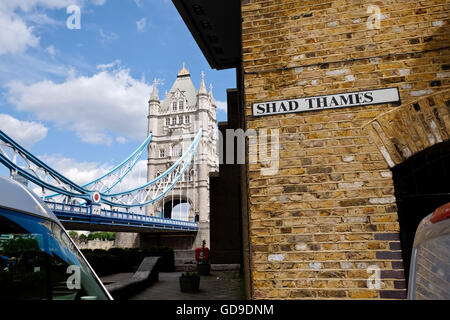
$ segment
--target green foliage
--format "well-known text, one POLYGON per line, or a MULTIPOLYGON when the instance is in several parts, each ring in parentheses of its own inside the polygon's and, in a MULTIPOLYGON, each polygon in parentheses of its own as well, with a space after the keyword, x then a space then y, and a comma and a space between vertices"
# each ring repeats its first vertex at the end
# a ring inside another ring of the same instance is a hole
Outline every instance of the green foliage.
POLYGON ((81 234, 79 237, 80 240, 87 240, 88 237, 84 234, 81 234))
POLYGON ((184 278, 188 277, 189 278, 197 278, 200 276, 197 273, 193 272, 186 272, 182 273, 181 277, 184 278))
POLYGON ((70 230, 69 235, 72 239, 74 239, 78 238, 78 233, 75 231, 71 231, 70 230))
POLYGON ((95 233, 90 233, 87 238, 89 240, 99 239, 102 240, 114 241, 116 237, 116 233, 112 232, 93 232, 95 233))

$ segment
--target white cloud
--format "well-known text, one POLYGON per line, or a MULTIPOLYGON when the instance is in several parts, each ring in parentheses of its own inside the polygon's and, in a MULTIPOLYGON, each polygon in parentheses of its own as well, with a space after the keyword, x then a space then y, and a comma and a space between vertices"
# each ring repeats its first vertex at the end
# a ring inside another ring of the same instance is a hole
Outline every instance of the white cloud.
POLYGON ((97 178, 106 173, 114 167, 109 164, 103 164, 95 162, 79 162, 72 158, 67 158, 59 154, 55 154, 53 155, 40 155, 39 158, 41 160, 52 168, 79 185, 83 185, 97 178))
POLYGON ((101 64, 96 66, 97 69, 101 70, 105 70, 113 68, 117 66, 120 66, 121 62, 119 59, 118 59, 113 62, 108 64, 101 64))
POLYGON ((35 122, 22 121, 15 118, 9 115, 5 114, 0 114, 0 129, 4 132, 14 140, 26 148, 30 148, 36 143, 46 137, 48 130, 46 127, 39 123, 35 122))
POLYGON ((0 11, 0 54, 13 53, 21 53, 25 51, 28 47, 36 47, 39 42, 39 38, 33 35, 33 30, 25 24, 23 20, 14 15, 9 15, 4 12, 0 11))
POLYGON ((139 8, 142 8, 143 5, 142 0, 134 0, 134 1, 139 8))
POLYGON ((145 31, 146 23, 146 19, 145 17, 141 19, 136 22, 137 27, 137 31, 139 32, 143 32, 145 31))
POLYGON ((54 46, 52 45, 50 45, 50 46, 45 49, 45 50, 49 55, 54 56, 56 55, 56 50, 54 46))
POLYGON ((216 105, 218 109, 225 112, 226 114, 227 110, 227 102, 223 101, 216 101, 216 105))
POLYGON ((94 5, 101 6, 105 4, 106 2, 106 0, 92 0, 92 2, 94 5))
POLYGON ((0 3, 0 55, 10 53, 14 54, 18 53, 22 53, 26 51, 28 47, 38 47, 40 38, 34 32, 34 28, 26 24, 30 22, 37 24, 62 24, 49 17, 45 13, 36 12, 36 8, 52 9, 50 10, 67 8, 70 5, 74 5, 83 6, 88 4, 99 5, 104 5, 107 0, 93 0, 89 2, 88 0, 2 0, 0 3))
POLYGON ((104 70, 90 77, 74 75, 62 83, 57 83, 47 80, 27 85, 20 81, 13 81, 6 84, 8 101, 14 105, 20 111, 33 112, 40 121, 49 121, 55 123, 58 127, 74 131, 81 140, 88 143, 110 145, 114 140, 113 136, 127 137, 139 140, 146 139, 146 129, 147 103, 152 87, 142 80, 137 80, 130 76, 129 70, 122 69, 104 70))
POLYGON ((118 39, 119 37, 119 35, 113 32, 106 32, 102 30, 104 29, 99 29, 100 39, 101 42, 104 43, 113 41, 118 39))
POLYGON ((127 142, 127 139, 124 137, 118 137, 116 138, 116 142, 117 142, 121 144, 123 144, 127 142))
POLYGON ((82 6, 85 1, 81 0, 9 0, 7 1, 3 1, 0 5, 0 9, 7 11, 13 11, 19 9, 25 12, 29 12, 39 6, 44 8, 51 9, 58 9, 65 8, 70 5, 74 4, 82 6))
POLYGON ((46 25, 61 26, 65 26, 65 21, 61 20, 61 21, 56 20, 50 17, 47 14, 34 12, 32 13, 23 15, 24 22, 25 21, 34 23, 38 25, 46 25))

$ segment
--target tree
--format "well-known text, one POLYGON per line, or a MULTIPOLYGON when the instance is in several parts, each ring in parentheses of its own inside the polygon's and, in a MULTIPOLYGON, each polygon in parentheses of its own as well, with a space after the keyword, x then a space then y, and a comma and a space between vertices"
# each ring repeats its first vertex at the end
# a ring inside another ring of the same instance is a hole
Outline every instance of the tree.
POLYGON ((71 231, 70 230, 69 235, 72 239, 74 239, 78 238, 78 233, 75 231, 71 231))

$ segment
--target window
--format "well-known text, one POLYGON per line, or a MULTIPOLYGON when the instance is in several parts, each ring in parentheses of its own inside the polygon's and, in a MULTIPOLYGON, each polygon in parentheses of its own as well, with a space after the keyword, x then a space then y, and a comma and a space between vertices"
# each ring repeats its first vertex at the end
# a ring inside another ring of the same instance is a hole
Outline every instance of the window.
POLYGON ((178 119, 178 124, 183 124, 183 116, 179 116, 178 119))
POLYGON ((166 126, 169 126, 170 124, 170 118, 166 118, 166 126))
POLYGON ((177 111, 177 102, 173 102, 173 111, 177 111))
POLYGON ((183 110, 184 106, 184 102, 182 101, 180 101, 179 104, 179 110, 183 110))
POLYGON ((176 125, 176 117, 173 117, 172 120, 172 125, 176 125))
POLYGON ((174 148, 173 146, 172 152, 172 156, 174 157, 178 157, 182 156, 182 148, 179 146, 175 146, 174 148))
POLYGON ((185 117, 185 122, 186 124, 190 123, 190 117, 191 116, 187 115, 185 117))
POLYGON ((160 154, 160 158, 164 158, 165 156, 165 154, 164 149, 160 149, 160 153, 158 154, 160 154))
POLYGON ((0 208, 0 300, 104 300, 109 299, 85 261, 63 229, 57 224, 52 221, 0 208))

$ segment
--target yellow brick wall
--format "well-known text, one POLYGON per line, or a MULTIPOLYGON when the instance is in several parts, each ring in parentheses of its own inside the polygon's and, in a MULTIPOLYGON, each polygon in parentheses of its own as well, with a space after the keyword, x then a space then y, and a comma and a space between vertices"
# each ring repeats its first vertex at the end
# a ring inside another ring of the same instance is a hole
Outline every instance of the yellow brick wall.
POLYGON ((376 1, 346 0, 272 1, 242 0, 242 44, 246 129, 280 129, 279 172, 271 176, 261 175, 261 163, 248 164, 250 241, 253 299, 405 298, 405 290, 394 189, 390 167, 372 135, 365 128, 379 116, 399 107, 386 104, 372 106, 336 109, 252 118, 252 103, 275 100, 390 87, 399 87, 402 105, 450 89, 450 50, 449 21, 450 1, 438 0, 419 1, 405 0, 376 1), (382 288, 377 290, 367 288, 368 268, 371 264, 381 268, 382 288), (367 12, 368 5, 378 5, 381 11, 380 29, 369 29, 366 23, 370 16, 367 12))

